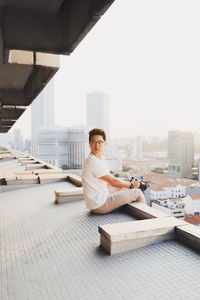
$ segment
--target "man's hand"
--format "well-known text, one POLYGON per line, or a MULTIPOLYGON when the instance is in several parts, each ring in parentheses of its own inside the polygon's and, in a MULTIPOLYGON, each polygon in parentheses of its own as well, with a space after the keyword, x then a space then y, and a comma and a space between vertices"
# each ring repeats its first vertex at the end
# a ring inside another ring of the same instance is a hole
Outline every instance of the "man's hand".
POLYGON ((134 179, 130 182, 134 185, 135 190, 136 189, 139 189, 140 185, 140 182, 134 179))

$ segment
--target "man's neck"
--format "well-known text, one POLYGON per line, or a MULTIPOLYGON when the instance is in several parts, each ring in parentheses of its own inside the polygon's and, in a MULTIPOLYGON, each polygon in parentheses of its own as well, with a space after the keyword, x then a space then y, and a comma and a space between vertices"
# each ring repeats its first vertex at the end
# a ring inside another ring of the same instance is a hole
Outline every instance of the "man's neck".
POLYGON ((102 153, 95 153, 91 152, 91 154, 95 155, 97 158, 102 159, 102 153))

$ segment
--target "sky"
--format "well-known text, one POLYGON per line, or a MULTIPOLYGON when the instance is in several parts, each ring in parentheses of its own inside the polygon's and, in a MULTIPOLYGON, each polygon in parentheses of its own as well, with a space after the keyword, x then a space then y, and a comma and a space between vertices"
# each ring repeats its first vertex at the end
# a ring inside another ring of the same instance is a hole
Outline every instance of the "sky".
MULTIPOLYGON (((166 137, 169 130, 198 131, 200 127, 199 114, 200 84, 200 0, 150 0, 116 0, 112 5, 73 52, 70 56, 60 56, 60 69, 54 77, 55 91, 55 119, 57 125, 66 126, 82 125, 86 124, 86 97, 87 93, 98 90, 105 92, 109 95, 110 120, 110 131, 111 137, 131 137, 139 135, 166 137)), ((13 129, 20 128, 25 137, 30 136, 30 107, 16 123, 13 129)))

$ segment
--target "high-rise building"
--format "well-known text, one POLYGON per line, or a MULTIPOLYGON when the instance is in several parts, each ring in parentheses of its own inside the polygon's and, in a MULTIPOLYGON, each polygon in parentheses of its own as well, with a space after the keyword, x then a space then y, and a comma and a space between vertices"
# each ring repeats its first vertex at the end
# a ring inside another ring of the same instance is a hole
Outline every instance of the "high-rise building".
POLYGON ((9 147, 9 143, 11 138, 10 136, 12 136, 8 133, 0 133, 0 146, 9 147))
POLYGON ((82 168, 84 160, 89 153, 88 139, 88 135, 87 131, 85 127, 76 127, 72 128, 69 128, 68 131, 68 144, 67 142, 68 148, 68 160, 67 164, 68 168, 74 169, 78 169, 82 168))
POLYGON ((189 132, 174 131, 170 131, 168 135, 168 148, 169 170, 169 174, 173 176, 181 178, 182 177, 187 177, 191 175, 192 168, 194 160, 194 134, 189 132))
POLYGON ((143 155, 142 146, 143 140, 142 136, 138 136, 135 138, 131 139, 130 144, 130 157, 133 158, 141 159, 143 155))
POLYGON ((109 136, 109 104, 108 95, 100 91, 96 91, 87 94, 87 125, 89 129, 94 128, 101 128, 105 129, 108 136, 109 136))
POLYGON ((28 153, 30 156, 31 152, 31 140, 29 139, 25 139, 24 142, 24 147, 23 151, 24 153, 28 153))
POLYGON ((23 137, 21 133, 20 129, 16 129, 14 130, 13 131, 13 146, 12 144, 13 148, 14 148, 20 151, 23 151, 23 137))
POLYGON ((31 106, 31 139, 32 151, 31 151, 33 156, 38 157, 38 136, 39 130, 42 126, 42 128, 46 128, 53 127, 55 123, 54 122, 54 88, 53 81, 52 79, 43 91, 42 91, 34 101, 31 106))
POLYGON ((40 128, 38 136, 38 158, 44 161, 57 167, 60 167, 68 169, 81 169, 84 161, 89 152, 87 133, 86 127, 79 127, 65 128, 55 127, 53 128, 40 128))
POLYGON ((67 147, 68 135, 67 128, 62 128, 56 127, 50 128, 44 127, 46 128, 41 128, 39 129, 38 138, 38 158, 54 166, 58 167, 62 167, 67 164, 68 158, 68 151, 67 147))
POLYGON ((113 158, 111 146, 110 142, 109 127, 109 99, 108 95, 100 91, 96 91, 87 94, 87 126, 89 129, 96 128, 103 128, 106 132, 107 141, 107 145, 105 149, 105 157, 111 159, 113 158))

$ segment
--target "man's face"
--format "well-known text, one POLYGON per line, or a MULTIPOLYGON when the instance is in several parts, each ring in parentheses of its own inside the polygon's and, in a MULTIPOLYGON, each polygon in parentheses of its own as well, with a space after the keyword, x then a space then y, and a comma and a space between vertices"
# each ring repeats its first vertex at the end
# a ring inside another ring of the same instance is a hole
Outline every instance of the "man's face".
POLYGON ((91 138, 91 139, 89 143, 91 151, 94 154, 101 154, 103 152, 104 148, 105 142, 102 136, 100 135, 93 135, 91 138))

